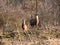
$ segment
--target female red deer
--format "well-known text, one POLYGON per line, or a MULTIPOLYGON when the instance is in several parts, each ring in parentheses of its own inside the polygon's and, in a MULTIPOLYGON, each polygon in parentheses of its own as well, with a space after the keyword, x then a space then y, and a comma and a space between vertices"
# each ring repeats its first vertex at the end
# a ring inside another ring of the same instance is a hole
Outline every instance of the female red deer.
POLYGON ((23 19, 22 22, 22 29, 25 31, 27 31, 27 27, 25 19, 23 19))
POLYGON ((30 21, 30 25, 32 26, 36 26, 34 25, 38 26, 39 22, 39 18, 37 14, 34 19, 33 17, 30 21))

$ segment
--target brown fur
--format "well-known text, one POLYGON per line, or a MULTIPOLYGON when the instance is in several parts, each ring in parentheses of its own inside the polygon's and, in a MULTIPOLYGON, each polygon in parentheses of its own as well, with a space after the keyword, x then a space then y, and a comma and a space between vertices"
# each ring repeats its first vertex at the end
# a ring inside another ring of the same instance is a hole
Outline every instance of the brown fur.
POLYGON ((22 23, 22 29, 25 31, 27 31, 27 26, 25 20, 23 18, 22 23))
POLYGON ((38 26, 39 22, 39 20, 38 16, 35 16, 35 18, 31 18, 30 23, 31 26, 36 26, 34 25, 38 26))

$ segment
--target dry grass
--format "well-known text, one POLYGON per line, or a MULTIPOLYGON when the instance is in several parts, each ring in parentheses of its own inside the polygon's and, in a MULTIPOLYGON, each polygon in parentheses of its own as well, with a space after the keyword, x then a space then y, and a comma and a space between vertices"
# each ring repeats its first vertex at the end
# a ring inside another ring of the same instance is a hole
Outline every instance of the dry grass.
MULTIPOLYGON (((0 38, 1 36, 0 41, 0 45, 60 45, 59 42, 60 44, 60 20, 59 22, 60 18, 59 11, 60 8, 59 5, 60 7, 59 2, 60 4, 59 0, 58 1, 56 0, 39 0, 38 2, 37 9, 38 7, 38 12, 37 12, 39 17, 40 23, 40 24, 37 28, 36 26, 32 27, 31 26, 29 20, 30 22, 31 16, 32 14, 33 16, 33 18, 36 13, 36 8, 35 3, 36 5, 35 0, 32 0, 32 2, 30 1, 26 1, 28 0, 25 1, 26 5, 25 3, 26 7, 24 9, 24 4, 19 2, 20 1, 14 2, 16 0, 13 0, 11 4, 11 1, 10 3, 6 3, 9 5, 5 5, 6 2, 1 1, 4 2, 0 4, 1 5, 0 8, 0 38), (23 31, 21 25, 22 27, 22 18, 25 18, 28 25, 28 31, 25 32, 23 31), (3 7, 2 5, 3 3, 3 7)), ((25 0, 22 1, 23 2, 25 0)))

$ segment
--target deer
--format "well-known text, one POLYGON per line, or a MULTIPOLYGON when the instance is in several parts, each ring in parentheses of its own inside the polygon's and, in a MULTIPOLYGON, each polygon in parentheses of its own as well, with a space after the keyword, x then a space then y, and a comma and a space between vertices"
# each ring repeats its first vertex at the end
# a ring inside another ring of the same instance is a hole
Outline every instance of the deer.
POLYGON ((24 18, 22 21, 22 29, 25 31, 27 31, 27 27, 26 20, 24 18))
POLYGON ((39 18, 37 14, 34 19, 33 17, 32 19, 32 15, 31 17, 30 24, 32 27, 37 26, 38 26, 39 22, 39 18))

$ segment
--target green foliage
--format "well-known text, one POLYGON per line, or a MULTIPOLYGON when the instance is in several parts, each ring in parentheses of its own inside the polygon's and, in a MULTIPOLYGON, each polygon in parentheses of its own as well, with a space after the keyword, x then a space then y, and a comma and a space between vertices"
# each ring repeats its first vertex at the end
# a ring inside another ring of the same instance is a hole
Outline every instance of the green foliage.
POLYGON ((8 38, 14 38, 15 36, 15 34, 13 33, 8 33, 10 34, 6 34, 5 37, 8 38))

